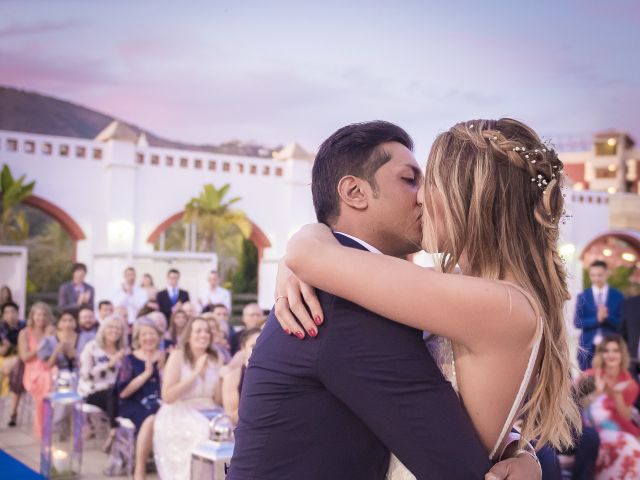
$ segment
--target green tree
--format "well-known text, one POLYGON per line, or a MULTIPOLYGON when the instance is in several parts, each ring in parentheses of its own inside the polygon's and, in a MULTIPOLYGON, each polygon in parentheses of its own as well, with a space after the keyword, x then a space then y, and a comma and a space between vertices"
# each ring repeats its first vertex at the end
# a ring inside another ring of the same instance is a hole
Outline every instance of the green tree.
POLYGON ((184 224, 196 224, 198 242, 197 251, 217 252, 219 259, 221 272, 225 272, 232 268, 237 267, 238 259, 242 254, 243 240, 250 237, 252 230, 252 225, 243 211, 231 207, 240 200, 240 197, 225 199, 231 185, 227 184, 218 189, 212 184, 206 184, 198 197, 194 197, 187 203, 182 220, 184 224))
POLYGON ((21 202, 31 195, 35 185, 35 181, 25 184, 25 175, 15 180, 8 166, 5 163, 0 174, 0 189, 1 195, 0 200, 0 243, 18 243, 28 238, 29 226, 25 213, 17 209, 21 202))
POLYGON ((231 276, 232 289, 234 293, 257 293, 258 250, 250 240, 243 240, 242 252, 238 266, 231 276))

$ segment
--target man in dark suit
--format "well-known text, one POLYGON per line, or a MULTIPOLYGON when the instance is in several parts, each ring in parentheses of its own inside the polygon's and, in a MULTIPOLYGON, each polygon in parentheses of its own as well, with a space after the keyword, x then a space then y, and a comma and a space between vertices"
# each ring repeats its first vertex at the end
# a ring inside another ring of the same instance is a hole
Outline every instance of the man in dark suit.
MULTIPOLYGON (((487 454, 451 386, 444 378, 424 344, 421 331, 388 320, 344 299, 322 292, 317 293, 325 317, 321 336, 316 330, 309 331, 314 341, 302 341, 284 332, 272 311, 256 344, 243 383, 235 448, 227 480, 271 479, 340 480, 382 480, 386 477, 391 451, 420 479, 481 479, 490 467, 487 454)), ((332 226, 340 243, 349 247, 403 257, 419 249, 421 237, 420 207, 417 202, 417 192, 421 185, 421 171, 412 153, 412 140, 401 128, 385 122, 371 122, 343 127, 323 143, 313 166, 312 192, 318 220, 332 226)), ((517 468, 531 468, 532 458, 517 458, 508 478, 538 478, 536 469, 518 477, 517 468)), ((304 339, 301 327, 295 334, 304 339)))
POLYGON ((157 301, 159 306, 159 310, 165 315, 168 326, 173 311, 180 309, 183 304, 189 301, 189 293, 186 291, 179 288, 178 283, 181 275, 177 269, 171 268, 167 274, 167 279, 168 287, 157 294, 157 301))
MULTIPOLYGON (((638 380, 640 373, 640 294, 626 299, 625 299, 622 305, 621 312, 622 320, 621 329, 621 333, 625 340, 629 351, 629 355, 631 359, 630 371, 634 378, 638 380)), ((636 408, 640 409, 640 396, 635 403, 636 408)))
POLYGON ((597 345, 605 335, 618 332, 621 322, 621 308, 624 297, 620 291, 608 285, 608 268, 605 262, 599 260, 592 263, 589 269, 589 274, 592 285, 577 296, 574 323, 576 327, 582 329, 580 340, 581 350, 578 355, 578 359, 581 370, 586 370, 591 367, 591 362, 597 345))
POLYGON ((58 308, 61 312, 67 310, 73 310, 77 313, 81 307, 87 306, 93 310, 94 306, 94 287, 84 281, 87 273, 87 267, 82 263, 75 263, 72 268, 72 280, 64 283, 59 287, 58 298, 58 308))

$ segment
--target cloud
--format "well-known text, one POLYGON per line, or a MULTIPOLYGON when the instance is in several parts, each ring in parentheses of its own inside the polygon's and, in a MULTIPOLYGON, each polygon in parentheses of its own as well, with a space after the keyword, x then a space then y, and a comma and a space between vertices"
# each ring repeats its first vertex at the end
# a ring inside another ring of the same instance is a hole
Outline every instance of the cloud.
POLYGON ((31 24, 13 23, 3 27, 0 27, 0 39, 14 38, 68 30, 79 27, 82 24, 76 20, 68 20, 64 21, 43 21, 31 24))

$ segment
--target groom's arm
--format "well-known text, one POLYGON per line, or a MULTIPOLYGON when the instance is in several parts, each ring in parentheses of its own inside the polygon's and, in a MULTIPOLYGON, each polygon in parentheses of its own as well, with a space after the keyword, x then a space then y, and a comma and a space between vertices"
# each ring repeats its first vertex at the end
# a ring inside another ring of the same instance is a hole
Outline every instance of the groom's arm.
POLYGON ((413 329, 384 319, 340 299, 336 299, 332 312, 326 312, 329 321, 320 334, 326 336, 318 357, 318 375, 327 388, 353 411, 417 478, 447 478, 482 479, 490 466, 488 456, 451 386, 443 377, 423 343, 420 333, 413 329))

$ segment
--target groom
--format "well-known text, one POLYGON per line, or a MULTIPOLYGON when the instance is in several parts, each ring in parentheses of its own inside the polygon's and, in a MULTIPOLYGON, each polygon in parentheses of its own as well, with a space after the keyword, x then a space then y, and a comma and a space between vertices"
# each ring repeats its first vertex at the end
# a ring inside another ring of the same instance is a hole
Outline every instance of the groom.
MULTIPOLYGON (((272 311, 254 349, 243 384, 234 454, 227 480, 384 480, 392 451, 418 479, 482 479, 490 467, 488 456, 450 384, 445 380, 425 346, 420 331, 388 320, 343 299, 318 291, 319 300, 325 317, 322 332, 317 338, 301 340, 284 332, 272 311)), ((349 247, 402 257, 417 251, 422 240, 421 207, 416 201, 423 175, 412 153, 412 140, 404 130, 387 122, 376 121, 343 127, 323 143, 315 160, 312 177, 313 200, 318 220, 331 226, 341 244, 349 247)), ((536 478, 537 474, 518 477, 517 472, 533 472, 530 458, 510 460, 511 478, 536 478)))

